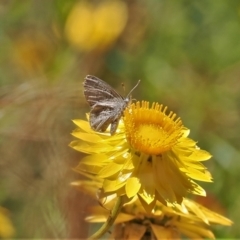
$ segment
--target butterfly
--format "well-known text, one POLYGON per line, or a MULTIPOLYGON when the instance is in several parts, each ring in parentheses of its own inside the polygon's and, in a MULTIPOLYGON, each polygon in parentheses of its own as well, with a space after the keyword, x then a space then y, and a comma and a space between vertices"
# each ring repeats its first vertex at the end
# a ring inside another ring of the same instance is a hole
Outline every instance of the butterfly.
POLYGON ((123 114, 123 112, 130 102, 130 96, 133 91, 139 84, 140 80, 138 82, 135 86, 129 93, 126 98, 123 97, 115 91, 112 87, 102 80, 96 77, 91 75, 87 75, 83 83, 84 90, 84 94, 87 101, 91 108, 90 112, 89 121, 90 125, 92 129, 98 132, 105 132, 110 124, 110 135, 114 135, 117 129, 120 119, 123 114))

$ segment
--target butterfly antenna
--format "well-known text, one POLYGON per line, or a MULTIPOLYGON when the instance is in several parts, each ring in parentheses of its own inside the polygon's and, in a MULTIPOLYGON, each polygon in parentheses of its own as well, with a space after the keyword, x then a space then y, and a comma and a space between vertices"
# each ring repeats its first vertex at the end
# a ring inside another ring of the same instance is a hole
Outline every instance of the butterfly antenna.
POLYGON ((139 84, 141 80, 137 80, 139 81, 137 83, 129 93, 127 96, 127 99, 131 94, 135 89, 136 89, 139 84))

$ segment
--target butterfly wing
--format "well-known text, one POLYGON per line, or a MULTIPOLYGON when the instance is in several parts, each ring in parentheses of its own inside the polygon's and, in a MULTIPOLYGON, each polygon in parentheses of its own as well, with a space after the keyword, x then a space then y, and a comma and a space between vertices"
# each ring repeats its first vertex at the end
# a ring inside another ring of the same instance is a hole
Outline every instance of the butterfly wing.
POLYGON ((112 136, 115 133, 118 126, 119 121, 122 115, 123 111, 126 107, 128 103, 129 102, 123 101, 125 100, 119 101, 117 100, 119 99, 114 99, 111 101, 103 101, 98 103, 93 106, 90 112, 90 124, 92 128, 93 129, 97 131, 103 132, 106 131, 107 127, 111 124, 110 132, 112 136))
POLYGON ((102 80, 94 76, 88 75, 87 75, 83 84, 84 88, 84 94, 86 99, 90 106, 93 106, 98 103, 102 101, 110 100, 115 99, 123 100, 125 99, 112 88, 112 87, 102 80))
POLYGON ((103 108, 99 108, 98 106, 94 108, 93 108, 90 113, 90 118, 89 120, 91 128, 96 131, 101 132, 105 132, 108 127, 113 121, 113 116, 111 111, 112 109, 104 107, 103 108))
POLYGON ((84 82, 84 94, 88 103, 91 107, 90 116, 89 120, 91 128, 97 131, 102 132, 106 131, 107 127, 111 124, 110 132, 112 136, 116 131, 117 127, 123 111, 126 107, 127 103, 122 96, 117 93, 112 87, 100 79, 94 76, 87 75, 84 82))

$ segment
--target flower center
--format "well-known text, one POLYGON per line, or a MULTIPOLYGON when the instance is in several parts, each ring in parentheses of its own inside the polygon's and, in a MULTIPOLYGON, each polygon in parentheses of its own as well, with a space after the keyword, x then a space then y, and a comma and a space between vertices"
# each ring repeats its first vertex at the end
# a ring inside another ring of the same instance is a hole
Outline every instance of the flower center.
POLYGON ((132 105, 127 108, 124 113, 124 120, 126 132, 126 136, 128 141, 133 148, 141 152, 152 155, 157 155, 162 153, 170 149, 177 143, 178 139, 182 136, 182 132, 183 128, 180 118, 173 120, 177 116, 171 112, 167 115, 165 114, 167 107, 163 108, 163 105, 159 105, 158 103, 153 103, 151 108, 149 108, 149 102, 142 101, 132 105))

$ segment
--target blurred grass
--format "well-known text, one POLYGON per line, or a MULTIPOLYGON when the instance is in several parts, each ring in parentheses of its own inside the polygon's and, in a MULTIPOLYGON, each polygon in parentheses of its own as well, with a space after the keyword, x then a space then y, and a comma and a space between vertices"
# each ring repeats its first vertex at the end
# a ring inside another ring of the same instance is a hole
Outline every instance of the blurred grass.
POLYGON ((219 205, 219 210, 235 222, 234 226, 217 228, 215 232, 217 238, 240 238, 239 214, 240 196, 238 190, 240 163, 239 165, 240 131, 240 2, 236 0, 227 1, 163 0, 109 2, 83 1, 66 1, 62 0, 46 1, 32 1, 2 0, 0 5, 0 143, 1 158, 0 163, 0 205, 10 210, 10 217, 16 230, 15 238, 75 238, 86 237, 84 218, 89 201, 86 197, 68 185, 80 177, 71 170, 80 161, 80 155, 74 152, 67 146, 71 139, 70 133, 74 127, 70 119, 82 118, 89 109, 82 96, 82 82, 86 74, 96 75, 108 82, 124 95, 120 83, 125 82, 127 92, 141 78, 141 83, 134 93, 134 98, 160 102, 167 106, 181 117, 186 127, 191 128, 191 137, 199 142, 199 146, 213 154, 213 160, 206 163, 214 177, 214 183, 204 185, 210 196, 206 198, 205 203, 209 208, 219 205), (78 6, 85 14, 72 14, 78 6), (73 30, 69 36, 68 27, 77 26, 73 30), (70 23, 69 16, 73 16, 70 23))

